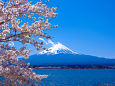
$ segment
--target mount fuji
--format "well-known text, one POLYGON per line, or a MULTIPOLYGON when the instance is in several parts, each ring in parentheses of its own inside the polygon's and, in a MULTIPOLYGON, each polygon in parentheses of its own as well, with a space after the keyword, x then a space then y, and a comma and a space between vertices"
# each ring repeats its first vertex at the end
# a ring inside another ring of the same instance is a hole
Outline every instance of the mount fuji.
POLYGON ((75 52, 70 49, 62 44, 58 42, 59 43, 55 44, 50 40, 49 39, 49 43, 53 44, 51 45, 53 46, 47 49, 49 50, 45 50, 39 53, 40 54, 54 55, 57 54, 79 54, 75 52))
POLYGON ((36 54, 30 56, 30 58, 25 61, 28 62, 32 65, 76 65, 81 64, 79 65, 84 64, 86 65, 89 64, 87 65, 92 64, 97 64, 101 65, 105 64, 103 65, 108 64, 115 64, 115 59, 109 59, 95 56, 80 54, 76 52, 73 51, 67 47, 62 44, 58 42, 59 43, 55 43, 50 40, 49 39, 47 43, 46 41, 42 39, 42 42, 43 40, 46 44, 50 44, 53 45, 49 48, 47 49, 49 50, 44 50, 36 54))

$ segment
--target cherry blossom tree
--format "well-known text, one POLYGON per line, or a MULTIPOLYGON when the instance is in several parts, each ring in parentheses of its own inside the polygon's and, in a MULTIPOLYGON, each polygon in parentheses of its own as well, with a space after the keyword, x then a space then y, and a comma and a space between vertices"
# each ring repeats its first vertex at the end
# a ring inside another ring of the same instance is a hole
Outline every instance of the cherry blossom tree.
MULTIPOLYGON (((49 23, 49 19, 50 19, 57 16, 57 13, 55 13, 56 9, 55 7, 49 7, 41 1, 39 1, 36 3, 34 5, 32 1, 24 0, 11 0, 3 1, 1 0, 0 3, 0 75, 2 79, 1 83, 0 84, 4 86, 8 86, 13 85, 11 86, 24 85, 37 86, 39 81, 43 78, 45 78, 48 76, 46 75, 38 75, 33 72, 31 68, 29 68, 30 64, 28 63, 26 64, 23 59, 17 59, 21 56, 25 58, 24 59, 28 59, 30 50, 27 50, 25 46, 25 44, 29 43, 30 44, 34 46, 37 50, 45 49, 43 46, 43 42, 38 41, 40 40, 35 40, 34 37, 38 37, 51 38, 51 36, 46 34, 44 31, 46 29, 51 29, 52 25, 49 23), (14 42, 16 41, 20 42, 23 46, 18 49, 16 47, 12 46, 9 45, 9 42, 14 42), (23 22, 27 19, 31 21, 31 25, 30 22, 23 22)), ((57 26, 52 26, 55 27, 57 26)))

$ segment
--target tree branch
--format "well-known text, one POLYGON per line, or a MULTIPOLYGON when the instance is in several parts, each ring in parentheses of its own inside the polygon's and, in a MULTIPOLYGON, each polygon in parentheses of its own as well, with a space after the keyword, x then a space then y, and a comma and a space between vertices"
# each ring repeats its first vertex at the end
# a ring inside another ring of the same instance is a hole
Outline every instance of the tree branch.
POLYGON ((27 34, 29 32, 21 32, 23 33, 12 35, 8 36, 4 39, 0 39, 0 42, 4 42, 8 39, 13 37, 22 35, 23 34, 27 34))

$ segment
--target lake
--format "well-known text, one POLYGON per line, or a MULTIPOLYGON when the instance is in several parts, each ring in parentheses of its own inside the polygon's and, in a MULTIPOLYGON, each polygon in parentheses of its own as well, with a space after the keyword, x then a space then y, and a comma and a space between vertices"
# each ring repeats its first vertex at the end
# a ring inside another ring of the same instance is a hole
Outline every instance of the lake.
POLYGON ((49 77, 45 79, 41 79, 43 80, 39 83, 39 86, 115 86, 115 69, 34 69, 34 71, 38 74, 47 74, 48 76, 49 77))

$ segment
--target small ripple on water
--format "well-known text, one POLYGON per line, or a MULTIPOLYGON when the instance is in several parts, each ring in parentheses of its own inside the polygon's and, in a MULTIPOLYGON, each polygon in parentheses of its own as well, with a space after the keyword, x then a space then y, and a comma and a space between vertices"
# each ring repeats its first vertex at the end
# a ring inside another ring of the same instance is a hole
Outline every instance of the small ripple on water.
POLYGON ((34 71, 39 74, 47 74, 49 75, 47 79, 43 79, 40 83, 41 86, 115 86, 115 70, 113 69, 105 69, 107 70, 103 69, 101 70, 95 69, 35 69, 34 71))

